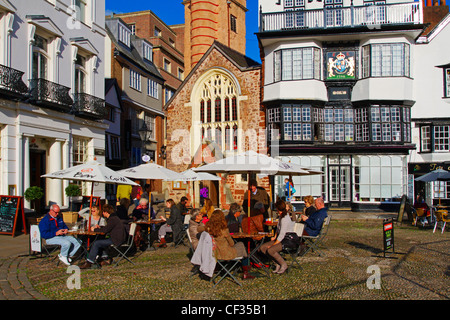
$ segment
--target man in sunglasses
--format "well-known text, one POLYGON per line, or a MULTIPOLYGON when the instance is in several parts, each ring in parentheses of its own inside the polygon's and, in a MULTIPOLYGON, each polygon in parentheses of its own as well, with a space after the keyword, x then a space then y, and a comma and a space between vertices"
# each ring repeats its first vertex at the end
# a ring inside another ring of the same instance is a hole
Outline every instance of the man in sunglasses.
POLYGON ((60 207, 56 204, 50 205, 50 210, 48 214, 40 221, 39 226, 41 237, 44 238, 49 245, 61 245, 61 252, 58 256, 61 261, 66 265, 70 265, 71 260, 81 246, 77 239, 71 236, 67 235, 68 231, 68 228, 60 214, 60 207))

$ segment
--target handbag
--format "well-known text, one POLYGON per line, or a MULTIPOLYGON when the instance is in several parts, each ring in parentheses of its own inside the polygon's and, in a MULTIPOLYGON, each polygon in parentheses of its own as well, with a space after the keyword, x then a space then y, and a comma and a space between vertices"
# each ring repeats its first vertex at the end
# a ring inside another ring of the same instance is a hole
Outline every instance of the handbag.
POLYGON ((281 242, 283 250, 284 249, 296 249, 300 243, 300 240, 296 232, 289 232, 285 234, 285 236, 281 242))

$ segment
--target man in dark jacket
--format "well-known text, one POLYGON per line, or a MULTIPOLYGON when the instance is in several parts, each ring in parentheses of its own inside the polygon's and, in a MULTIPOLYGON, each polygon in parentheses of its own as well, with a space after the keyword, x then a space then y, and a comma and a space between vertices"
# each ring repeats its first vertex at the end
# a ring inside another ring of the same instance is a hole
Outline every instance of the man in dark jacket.
POLYGON ((301 219, 305 224, 305 226, 303 234, 309 236, 313 236, 313 237, 317 236, 320 232, 324 221, 327 216, 327 209, 324 204, 323 198, 320 197, 315 200, 315 206, 317 211, 313 213, 308 217, 305 215, 301 215, 301 219))
MULTIPOLYGON (((117 215, 115 214, 114 209, 111 205, 107 204, 102 207, 103 215, 107 220, 107 225, 103 227, 100 227, 97 225, 91 228, 91 231, 95 231, 104 233, 109 235, 109 238, 94 241, 90 250, 89 255, 84 264, 80 266, 80 269, 86 269, 90 268, 95 261, 96 257, 101 254, 102 251, 107 248, 111 245, 119 246, 125 241, 127 236, 127 232, 123 223, 117 215)), ((111 258, 101 261, 100 265, 108 265, 112 263, 112 259, 111 258)))

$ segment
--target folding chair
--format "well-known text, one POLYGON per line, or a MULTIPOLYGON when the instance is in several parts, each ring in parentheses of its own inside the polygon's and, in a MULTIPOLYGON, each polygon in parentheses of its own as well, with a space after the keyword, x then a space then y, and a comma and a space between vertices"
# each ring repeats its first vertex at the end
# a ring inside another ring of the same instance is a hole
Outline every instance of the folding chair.
POLYGON ((182 233, 180 237, 176 243, 174 247, 176 248, 177 246, 181 244, 186 245, 185 242, 188 232, 187 230, 189 226, 189 221, 191 217, 191 215, 190 214, 186 214, 184 220, 183 228, 182 233))
POLYGON ((319 249, 319 245, 321 245, 323 241, 327 234, 329 226, 331 220, 331 216, 329 213, 328 215, 324 220, 322 227, 318 235, 313 237, 314 236, 302 236, 303 241, 304 240, 307 247, 305 251, 301 253, 301 256, 303 256, 308 252, 311 250, 316 251, 318 252, 319 256, 322 256, 322 252, 325 256, 325 253, 319 249))
MULTIPOLYGON (((299 246, 295 249, 291 248, 287 248, 283 249, 284 252, 290 255, 291 259, 292 260, 290 265, 289 268, 293 267, 294 263, 298 265, 301 270, 302 268, 297 259, 299 257, 302 250, 302 247, 299 242, 299 246)), ((296 222, 294 228, 294 233, 295 231, 301 240, 305 224, 296 222)))
POLYGON ((228 276, 232 278, 230 279, 241 287, 242 285, 233 274, 235 270, 240 264, 240 263, 243 258, 244 257, 237 257, 231 260, 217 260, 217 263, 218 267, 216 267, 217 270, 214 275, 211 279, 210 281, 213 283, 213 287, 215 287, 224 279, 228 276), (216 283, 214 282, 217 277, 221 277, 219 279, 216 283))
POLYGON ((136 229, 137 224, 135 223, 131 223, 128 238, 126 242, 118 246, 116 246, 112 244, 111 247, 112 248, 118 253, 119 257, 118 261, 116 262, 115 266, 117 266, 122 259, 126 259, 129 262, 134 265, 134 263, 126 256, 130 250, 134 247, 134 240, 136 229))
POLYGON ((194 252, 194 247, 193 247, 191 235, 190 236, 189 230, 186 230, 186 234, 189 242, 190 251, 191 249, 193 255, 194 252))

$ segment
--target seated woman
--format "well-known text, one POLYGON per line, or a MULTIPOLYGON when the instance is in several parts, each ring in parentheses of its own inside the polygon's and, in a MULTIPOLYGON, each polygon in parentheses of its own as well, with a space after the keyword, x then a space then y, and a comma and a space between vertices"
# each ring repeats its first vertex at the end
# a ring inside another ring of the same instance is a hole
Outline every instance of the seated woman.
POLYGON ((276 269, 272 272, 279 274, 284 273, 288 268, 286 261, 283 259, 279 253, 283 248, 281 243, 285 236, 289 232, 294 232, 294 228, 295 222, 291 220, 291 219, 287 212, 285 202, 282 200, 278 200, 276 203, 276 208, 279 218, 279 222, 277 226, 277 232, 275 236, 271 238, 271 241, 265 243, 261 246, 260 251, 267 255, 274 260, 276 264, 276 269))
POLYGON ((316 209, 314 205, 314 198, 310 195, 306 196, 303 198, 305 205, 303 212, 303 214, 307 216, 308 217, 313 213, 317 210, 316 209))
POLYGON ((129 198, 121 198, 119 204, 116 209, 116 213, 119 218, 119 219, 127 221, 130 219, 128 215, 128 210, 131 202, 129 198))
POLYGON ((204 226, 202 222, 202 214, 200 213, 200 209, 193 209, 191 213, 191 218, 189 221, 188 231, 190 236, 191 242, 194 250, 196 250, 200 236, 199 227, 201 226, 205 227, 204 226))
MULTIPOLYGON (((98 206, 94 204, 91 208, 91 220, 90 222, 92 227, 97 225, 101 227, 106 225, 106 221, 103 217, 98 206)), ((78 212, 78 215, 83 218, 83 224, 87 225, 89 222, 89 207, 83 209, 78 212)))
POLYGON ((241 213, 242 211, 240 206, 236 203, 232 203, 230 206, 229 212, 225 219, 227 222, 228 228, 230 233, 238 233, 240 230, 240 220, 242 220, 241 213))
POLYGON ((211 200, 208 198, 206 198, 204 204, 204 205, 201 209, 201 213, 205 219, 205 223, 206 222, 208 218, 209 219, 211 215, 214 210, 214 207, 211 200))
POLYGON ((205 230, 211 235, 215 242, 214 253, 216 259, 227 260, 231 260, 239 256, 246 258, 242 260, 242 266, 244 274, 242 279, 250 279, 254 277, 249 274, 249 262, 247 256, 247 252, 244 243, 240 242, 235 243, 228 230, 227 222, 226 221, 223 212, 219 209, 214 210, 205 226, 205 230))

